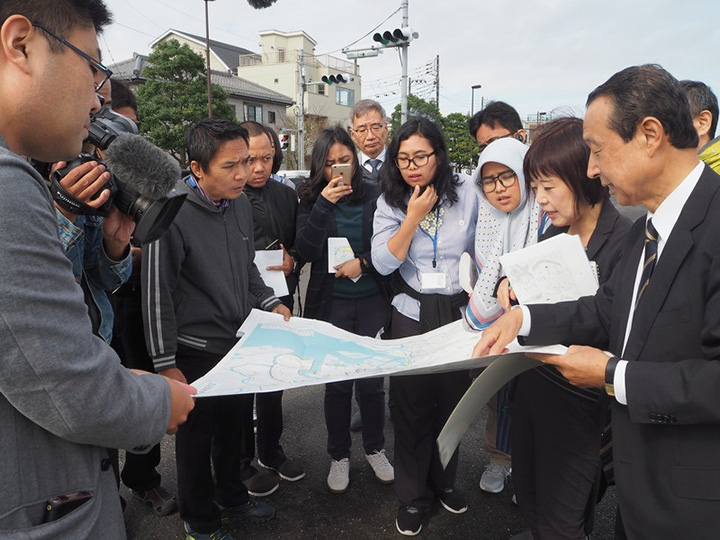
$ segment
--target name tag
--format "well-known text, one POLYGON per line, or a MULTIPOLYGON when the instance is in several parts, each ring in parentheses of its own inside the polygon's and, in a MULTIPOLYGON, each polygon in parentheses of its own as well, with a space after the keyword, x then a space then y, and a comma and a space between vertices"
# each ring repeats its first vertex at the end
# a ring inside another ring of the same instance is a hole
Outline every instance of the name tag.
POLYGON ((420 274, 421 288, 423 292, 435 290, 444 290, 447 286, 447 277, 445 272, 426 272, 420 274))

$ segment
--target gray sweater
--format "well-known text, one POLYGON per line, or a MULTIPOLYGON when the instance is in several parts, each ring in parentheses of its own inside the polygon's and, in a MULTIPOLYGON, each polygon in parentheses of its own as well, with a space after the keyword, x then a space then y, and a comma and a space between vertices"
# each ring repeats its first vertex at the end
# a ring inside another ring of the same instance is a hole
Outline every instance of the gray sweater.
POLYGON ((160 376, 137 376, 122 367, 116 354, 103 340, 93 335, 82 292, 74 278, 71 264, 62 251, 53 204, 43 180, 24 160, 9 151, 0 137, 0 230, 4 232, 0 248, 0 459, 0 538, 125 538, 125 533, 115 480, 105 447, 142 451, 159 442, 167 428, 170 411, 170 389, 160 376), (48 498, 78 490, 92 491, 95 497, 61 520, 41 525, 48 498))
POLYGON ((255 305, 269 312, 280 304, 272 289, 265 285, 253 261, 255 256, 251 205, 244 194, 232 201, 225 211, 220 210, 190 186, 185 178, 174 190, 187 194, 187 199, 167 232, 159 239, 143 247, 142 268, 143 313, 147 346, 157 371, 177 366, 175 357, 178 344, 222 356, 230 350, 236 341, 236 331, 255 305))

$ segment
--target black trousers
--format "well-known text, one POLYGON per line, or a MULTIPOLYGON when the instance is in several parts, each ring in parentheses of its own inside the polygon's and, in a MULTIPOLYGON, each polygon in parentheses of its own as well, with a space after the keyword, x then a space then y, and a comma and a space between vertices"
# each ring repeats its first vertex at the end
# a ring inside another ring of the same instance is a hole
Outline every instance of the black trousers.
MULTIPOLYGON (((324 402, 325 417, 328 434, 327 450, 333 460, 338 460, 350 457, 351 440, 350 429, 353 386, 355 386, 357 399, 363 421, 362 430, 363 445, 366 455, 384 449, 385 441, 384 433, 385 405, 384 378, 374 377, 326 384, 324 402)), ((361 336, 375 336, 384 325, 389 315, 390 305, 386 299, 378 294, 371 296, 357 299, 333 298, 329 322, 338 327, 361 336)))
POLYGON ((242 431, 243 435, 242 450, 239 456, 242 470, 242 479, 249 479, 257 470, 251 465, 256 453, 256 438, 257 440, 257 457, 266 466, 276 468, 286 459, 280 440, 283 430, 283 414, 282 403, 283 391, 272 392, 252 395, 247 405, 242 412, 242 431), (257 434, 254 433, 253 408, 253 398, 255 403, 257 418, 257 434))
MULTIPOLYGON (((447 488, 452 488, 456 477, 459 449, 455 452, 446 469, 442 469, 436 443, 436 439, 449 416, 471 383, 467 370, 439 374, 396 376, 389 378, 394 399, 393 414, 395 438, 394 463, 395 475, 395 489, 400 505, 417 507, 422 511, 428 511, 436 494, 447 488)), ((404 316, 393 308, 391 325, 393 338, 397 338, 420 334, 420 323, 404 316)))
POLYGON ((604 400, 593 402, 571 393, 552 383, 534 369, 521 375, 518 379, 512 410, 512 455, 513 481, 519 507, 536 540, 584 540, 586 536, 587 507, 590 500, 596 498, 593 492, 600 470, 600 443, 607 407, 604 400))
MULTIPOLYGON (((146 349, 141 306, 141 291, 139 285, 133 287, 133 283, 126 284, 111 297, 114 311, 114 324, 112 346, 120 358, 123 366, 130 369, 138 369, 154 372, 153 362, 146 349)), ((125 485, 131 489, 138 491, 147 491, 159 486, 161 482, 161 476, 157 470, 161 457, 160 443, 157 443, 147 454, 137 454, 126 452, 125 462, 120 477, 125 485)))
MULTIPOLYGON (((252 395, 240 395, 198 399, 185 424, 181 425, 176 435, 176 455, 178 486, 178 501, 180 516, 193 530, 203 533, 211 533, 221 527, 221 511, 218 505, 229 507, 244 504, 249 501, 247 491, 241 479, 241 464, 238 458, 242 449, 243 431, 243 411, 252 410, 252 395)), ((178 367, 190 382, 205 374, 221 359, 222 355, 216 355, 180 346, 176 355, 178 367)))

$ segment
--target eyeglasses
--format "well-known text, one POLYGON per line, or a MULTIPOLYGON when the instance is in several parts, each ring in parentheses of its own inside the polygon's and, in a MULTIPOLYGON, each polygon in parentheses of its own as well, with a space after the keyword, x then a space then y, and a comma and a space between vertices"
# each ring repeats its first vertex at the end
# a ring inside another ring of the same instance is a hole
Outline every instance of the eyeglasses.
POLYGON ((490 138, 487 142, 486 144, 482 145, 479 146, 479 150, 478 152, 479 154, 483 152, 487 147, 490 144, 496 141, 497 140, 507 138, 512 136, 516 136, 518 132, 517 131, 513 133, 509 133, 501 136, 495 137, 490 138))
POLYGON ((105 78, 99 83, 95 83, 94 89, 97 93, 112 76, 112 71, 80 49, 66 40, 56 35, 47 29, 37 23, 33 23, 33 26, 38 28, 61 43, 65 45, 84 59, 89 62, 94 76, 97 76, 98 73, 103 73, 105 78))
POLYGON ((417 155, 412 158, 403 158, 399 157, 395 159, 395 163, 399 169, 403 170, 409 168, 411 163, 417 168, 423 167, 428 163, 430 156, 435 155, 435 151, 427 154, 417 155))
POLYGON ((508 188, 514 185, 517 180, 517 176, 515 172, 511 170, 506 170, 495 176, 488 176, 480 178, 477 182, 478 186, 482 188, 485 193, 490 193, 496 190, 497 186, 497 182, 500 182, 503 187, 508 188))
MULTIPOLYGON (((369 131, 372 131, 373 135, 379 135, 385 127, 385 124, 381 123, 374 123, 369 126, 369 131)), ((357 129, 351 128, 351 130, 357 135, 362 138, 366 137, 368 133, 368 126, 361 126, 357 129)))

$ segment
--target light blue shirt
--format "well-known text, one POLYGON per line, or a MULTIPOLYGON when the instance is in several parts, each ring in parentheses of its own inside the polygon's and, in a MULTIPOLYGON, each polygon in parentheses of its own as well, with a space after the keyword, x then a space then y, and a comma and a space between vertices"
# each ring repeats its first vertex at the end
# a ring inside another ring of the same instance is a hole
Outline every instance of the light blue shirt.
MULTIPOLYGON (((415 232, 406 259, 402 260, 395 257, 387 247, 387 243, 396 233, 407 215, 402 209, 390 207, 386 202, 384 196, 379 197, 374 218, 372 245, 372 264, 381 275, 388 275, 399 268, 401 276, 410 287, 419 292, 431 292, 437 294, 453 295, 462 291, 459 281, 459 261, 463 251, 473 255, 475 230, 478 212, 478 196, 468 176, 459 174, 459 183, 457 187, 458 201, 451 205, 444 199, 439 207, 444 208, 441 225, 438 230, 436 255, 437 267, 433 268, 432 262, 434 255, 433 238, 418 228, 415 232), (446 286, 444 290, 422 291, 421 286, 421 274, 442 271, 446 273, 446 286)), ((419 320, 420 308, 419 302, 405 294, 400 293, 394 297, 392 304, 400 313, 414 320, 419 320)))

